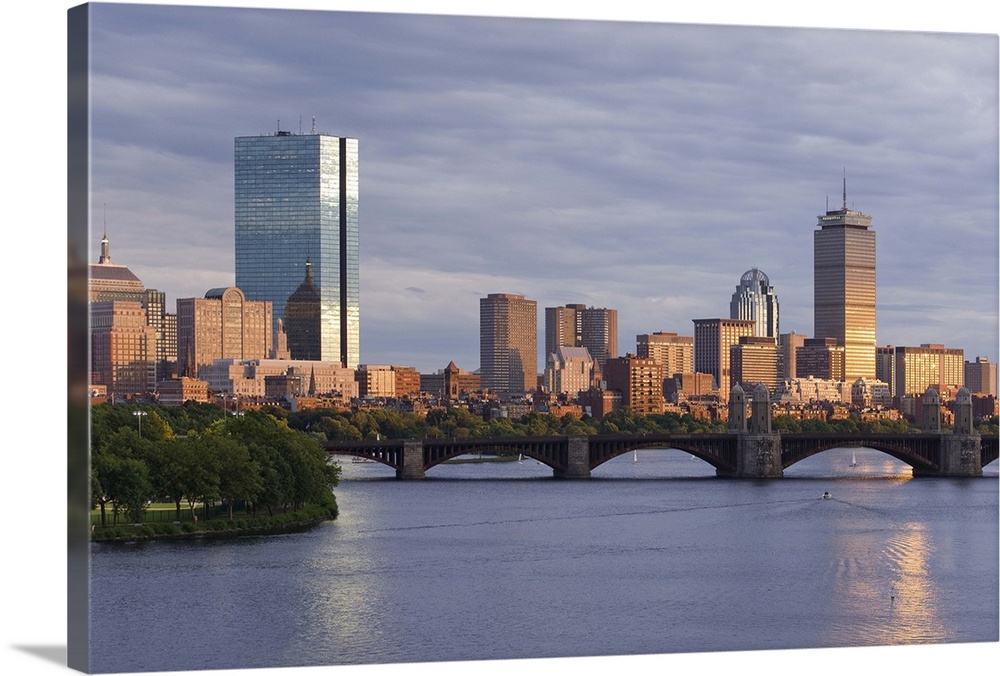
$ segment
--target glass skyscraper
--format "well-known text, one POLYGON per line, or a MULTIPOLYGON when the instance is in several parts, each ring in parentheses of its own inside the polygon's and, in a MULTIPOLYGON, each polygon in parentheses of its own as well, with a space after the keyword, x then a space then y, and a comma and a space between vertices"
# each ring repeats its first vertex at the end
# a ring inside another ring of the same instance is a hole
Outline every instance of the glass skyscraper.
POLYGON ((742 275, 740 283, 732 297, 730 317, 736 319, 746 319, 755 321, 754 336, 774 338, 776 341, 779 336, 779 325, 778 300, 766 274, 757 268, 753 268, 742 275))
POLYGON ((358 139, 318 134, 295 134, 280 130, 274 135, 239 137, 235 138, 235 282, 249 300, 271 300, 275 322, 284 316, 286 302, 306 277, 309 263, 312 281, 320 297, 320 359, 356 368, 359 362, 359 334, 358 139))

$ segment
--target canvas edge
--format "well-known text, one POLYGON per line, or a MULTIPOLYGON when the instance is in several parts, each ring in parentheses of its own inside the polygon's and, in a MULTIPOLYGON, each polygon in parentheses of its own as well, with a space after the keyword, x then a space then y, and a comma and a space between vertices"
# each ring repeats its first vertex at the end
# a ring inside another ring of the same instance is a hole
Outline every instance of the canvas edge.
POLYGON ((68 240, 67 311, 68 350, 67 355, 67 560, 67 667, 89 673, 89 491, 89 334, 87 304, 88 284, 87 250, 89 211, 89 47, 90 7, 85 4, 67 10, 67 233, 68 240))

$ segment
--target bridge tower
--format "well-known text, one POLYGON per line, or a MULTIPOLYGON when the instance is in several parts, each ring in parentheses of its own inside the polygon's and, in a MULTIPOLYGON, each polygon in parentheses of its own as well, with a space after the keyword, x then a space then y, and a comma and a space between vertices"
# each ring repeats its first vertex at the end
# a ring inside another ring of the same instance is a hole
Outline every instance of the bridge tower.
POLYGON ((963 387, 958 392, 955 399, 955 421, 953 434, 941 434, 941 460, 940 475, 949 476, 982 476, 981 436, 974 431, 971 394, 967 388, 963 387))
POLYGON ((738 434, 736 477, 757 478, 779 478, 783 476, 781 456, 781 435, 771 431, 771 406, 769 392, 764 384, 758 384, 752 392, 751 413, 748 430, 746 414, 745 394, 738 384, 733 387, 730 402, 729 431, 738 434), (733 400, 739 398, 739 404, 734 407, 733 400))
POLYGON ((728 407, 728 416, 727 429, 731 432, 744 433, 747 431, 746 406, 746 396, 744 391, 741 386, 737 383, 731 389, 728 407))
POLYGON ((936 389, 932 387, 928 387, 923 396, 922 403, 923 411, 922 430, 926 432, 940 433, 941 429, 941 410, 940 412, 941 400, 940 395, 936 389))

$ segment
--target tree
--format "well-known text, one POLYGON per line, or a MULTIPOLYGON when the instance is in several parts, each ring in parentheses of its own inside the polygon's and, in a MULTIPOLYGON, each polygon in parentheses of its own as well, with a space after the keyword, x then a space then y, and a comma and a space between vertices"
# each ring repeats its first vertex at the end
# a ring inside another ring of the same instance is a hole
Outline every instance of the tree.
POLYGON ((227 503, 228 519, 232 521, 234 503, 241 500, 250 503, 257 499, 263 490, 263 484, 259 464, 253 461, 246 446, 232 439, 215 437, 205 439, 212 445, 215 456, 214 464, 219 476, 219 495, 227 503))

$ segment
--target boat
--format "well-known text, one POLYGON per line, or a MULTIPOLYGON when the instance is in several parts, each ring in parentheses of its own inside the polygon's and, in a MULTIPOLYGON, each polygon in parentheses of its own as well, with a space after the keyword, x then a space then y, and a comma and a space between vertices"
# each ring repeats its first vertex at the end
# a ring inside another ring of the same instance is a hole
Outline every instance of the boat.
POLYGON ((517 463, 522 464, 523 462, 523 457, 524 459, 523 453, 520 453, 518 459, 517 463))
POLYGON ((852 467, 857 467, 856 452, 852 451, 852 458, 851 462, 849 466, 852 467))
POLYGON ((823 499, 828 500, 826 499, 831 499, 832 497, 831 493, 829 491, 825 491, 822 496, 823 499))
POLYGON ((352 463, 368 463, 375 461, 366 457, 354 456, 352 459, 352 463))
POLYGON ((638 462, 637 454, 637 450, 634 450, 633 453, 633 463, 638 462))

